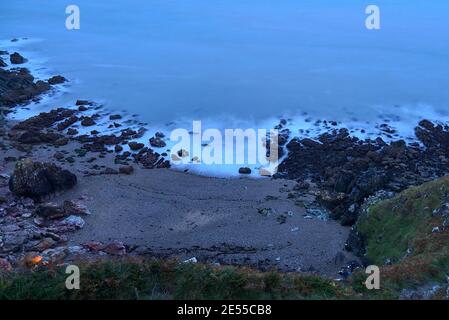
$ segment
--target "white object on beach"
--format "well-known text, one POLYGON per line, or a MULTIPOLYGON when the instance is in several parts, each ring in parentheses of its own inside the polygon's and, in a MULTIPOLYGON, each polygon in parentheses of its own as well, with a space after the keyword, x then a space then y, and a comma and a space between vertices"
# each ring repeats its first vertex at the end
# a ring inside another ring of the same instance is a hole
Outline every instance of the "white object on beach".
POLYGON ((185 263, 194 263, 194 264, 198 262, 196 258, 197 257, 193 257, 189 259, 188 259, 182 262, 185 263))

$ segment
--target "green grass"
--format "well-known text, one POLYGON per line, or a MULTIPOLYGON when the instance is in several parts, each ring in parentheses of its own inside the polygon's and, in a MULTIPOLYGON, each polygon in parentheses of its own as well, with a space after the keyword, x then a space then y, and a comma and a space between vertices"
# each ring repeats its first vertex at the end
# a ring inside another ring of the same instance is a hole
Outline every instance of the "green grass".
POLYGON ((358 231, 366 236, 367 241, 366 252, 366 257, 370 263, 382 266, 382 273, 390 289, 395 290, 410 286, 417 286, 430 281, 444 281, 449 273, 449 230, 437 233, 432 233, 432 229, 443 224, 445 217, 432 215, 433 211, 440 208, 443 204, 449 201, 449 178, 445 177, 416 187, 409 188, 391 199, 378 202, 370 207, 368 211, 362 214, 356 226, 358 231), (388 258, 394 265, 383 266, 388 258))
POLYGON ((351 290, 333 281, 312 275, 303 275, 272 272, 260 272, 250 269, 225 266, 217 267, 200 264, 183 264, 172 261, 150 260, 126 260, 106 260, 89 263, 83 262, 79 263, 81 274, 81 289, 69 291, 65 287, 65 280, 67 276, 64 272, 65 268, 48 266, 31 271, 16 273, 5 273, 0 275, 0 299, 348 299, 353 295, 351 290))

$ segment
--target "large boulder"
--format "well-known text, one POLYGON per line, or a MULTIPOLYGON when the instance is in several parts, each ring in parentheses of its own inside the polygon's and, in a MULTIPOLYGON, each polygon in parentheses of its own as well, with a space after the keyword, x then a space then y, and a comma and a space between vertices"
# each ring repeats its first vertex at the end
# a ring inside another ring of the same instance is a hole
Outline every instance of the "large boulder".
POLYGON ((16 167, 9 181, 9 187, 12 193, 17 196, 24 196, 34 198, 39 198, 57 191, 69 189, 76 185, 77 181, 76 175, 53 164, 49 163, 34 162, 30 159, 25 159, 17 162, 16 167))

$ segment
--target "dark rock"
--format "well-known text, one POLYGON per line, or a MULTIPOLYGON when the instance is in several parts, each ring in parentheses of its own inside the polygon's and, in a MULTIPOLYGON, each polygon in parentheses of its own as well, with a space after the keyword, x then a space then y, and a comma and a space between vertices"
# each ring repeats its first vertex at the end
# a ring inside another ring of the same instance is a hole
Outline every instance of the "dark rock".
POLYGON ((118 171, 112 168, 107 167, 103 172, 103 174, 111 174, 113 175, 118 174, 118 171))
POLYGON ((37 131, 32 129, 24 132, 18 136, 17 141, 24 144, 38 144, 45 143, 59 145, 63 145, 65 140, 66 138, 60 134, 55 133, 51 132, 45 132, 37 131))
POLYGON ((366 251, 366 239, 364 236, 357 232, 356 228, 352 227, 347 241, 345 246, 346 250, 354 253, 355 255, 360 257, 364 255, 366 251))
POLYGON ((123 151, 123 147, 120 145, 115 145, 114 150, 116 153, 119 153, 123 151))
POLYGON ((129 142, 128 145, 132 151, 136 151, 141 149, 145 146, 144 145, 143 143, 133 142, 129 142))
POLYGON ((26 59, 18 53, 16 52, 14 52, 14 53, 10 55, 10 62, 13 64, 22 64, 28 61, 26 59))
POLYGON ((343 203, 347 200, 347 195, 344 193, 340 193, 327 190, 321 190, 319 194, 318 199, 325 207, 331 210, 343 203))
POLYGON ((51 112, 43 112, 36 116, 30 118, 19 123, 12 128, 14 130, 40 130, 52 127, 56 123, 72 116, 77 111, 73 110, 64 108, 59 108, 49 111, 51 112))
POLYGON ((57 124, 57 129, 58 131, 62 131, 66 129, 78 121, 79 121, 79 118, 76 116, 73 115, 71 116, 62 122, 57 124))
POLYGON ((60 160, 64 159, 65 155, 64 154, 60 152, 56 152, 53 156, 55 159, 60 160))
POLYGON ((57 219, 62 218, 66 216, 66 214, 63 208, 53 203, 48 203, 40 205, 36 208, 34 213, 39 216, 46 219, 57 219))
POLYGON ((133 173, 134 169, 132 166, 128 165, 129 166, 120 166, 119 169, 119 173, 125 174, 129 175, 133 173))
POLYGON ((92 105, 92 103, 87 100, 77 100, 76 103, 77 106, 86 105, 92 105))
POLYGON ((151 138, 150 137, 149 143, 150 141, 150 145, 154 147, 161 148, 165 147, 166 145, 165 141, 163 141, 161 137, 156 136, 151 138))
POLYGON ((67 131, 67 134, 70 135, 76 135, 78 134, 78 130, 77 130, 73 128, 69 128, 67 131))
POLYGON ((13 162, 17 161, 17 158, 15 157, 9 156, 4 158, 5 162, 13 162))
POLYGON ((122 116, 118 114, 114 114, 116 115, 110 115, 109 119, 112 120, 117 120, 122 119, 122 116))
POLYGON ((301 191, 308 190, 310 188, 310 184, 304 181, 300 181, 294 186, 293 190, 296 191, 301 191))
POLYGON ((84 117, 83 119, 82 117, 81 125, 86 126, 91 126, 96 125, 96 123, 92 117, 84 117))
POLYGON ((65 137, 62 137, 60 138, 55 141, 54 141, 53 145, 58 147, 59 146, 63 146, 68 144, 69 140, 69 139, 65 137))
POLYGON ((35 81, 33 77, 26 68, 21 68, 19 69, 14 69, 10 70, 0 69, 0 107, 11 107, 15 105, 27 102, 50 89, 50 85, 48 83, 41 81, 35 81))
POLYGON ((18 162, 12 175, 9 182, 9 187, 12 193, 17 196, 22 196, 34 198, 38 198, 60 190, 64 190, 69 189, 76 185, 77 181, 76 176, 67 170, 62 169, 53 164, 49 163, 34 162, 30 159, 25 159, 18 162))
POLYGON ((144 168, 148 169, 159 168, 169 168, 170 164, 168 160, 166 160, 157 153, 150 149, 146 148, 142 149, 138 153, 133 155, 134 159, 141 164, 144 168))
POLYGON ((48 79, 47 82, 52 85, 60 84, 65 82, 67 81, 63 76, 57 75, 58 76, 54 76, 48 79))
POLYGON ((239 174, 251 174, 251 169, 247 167, 243 167, 239 168, 239 174))

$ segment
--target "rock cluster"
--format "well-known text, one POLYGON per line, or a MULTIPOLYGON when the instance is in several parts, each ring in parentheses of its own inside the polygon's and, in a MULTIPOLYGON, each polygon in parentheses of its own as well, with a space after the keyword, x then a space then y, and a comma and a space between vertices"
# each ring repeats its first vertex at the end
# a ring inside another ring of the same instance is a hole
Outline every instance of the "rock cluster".
POLYGON ((417 138, 424 144, 423 148, 417 143, 406 144, 403 140, 386 143, 380 138, 363 140, 350 136, 348 130, 344 129, 336 130, 322 134, 317 140, 293 138, 287 145, 288 155, 279 167, 277 176, 302 181, 309 179, 319 185, 322 189, 319 199, 332 213, 332 218, 340 219, 343 225, 353 225, 357 219, 360 206, 366 198, 380 190, 398 192, 412 185, 416 185, 443 175, 449 172, 449 126, 436 125, 423 119, 415 130, 417 138))
POLYGON ((61 263, 82 257, 87 259, 91 256, 101 254, 105 255, 120 256, 127 254, 127 250, 122 242, 116 241, 109 243, 90 242, 80 246, 68 246, 68 238, 71 233, 84 227, 85 223, 83 217, 91 214, 86 205, 80 200, 65 200, 62 205, 49 202, 45 203, 40 203, 30 198, 16 195, 7 192, 8 182, 8 176, 3 173, 0 177, 0 271, 11 271, 16 268, 31 267, 38 265, 50 263, 61 263))
POLYGON ((23 68, 7 70, 0 69, 0 107, 6 108, 10 108, 15 105, 24 103, 32 99, 49 90, 51 86, 46 82, 39 80, 37 82, 27 69, 23 68))

